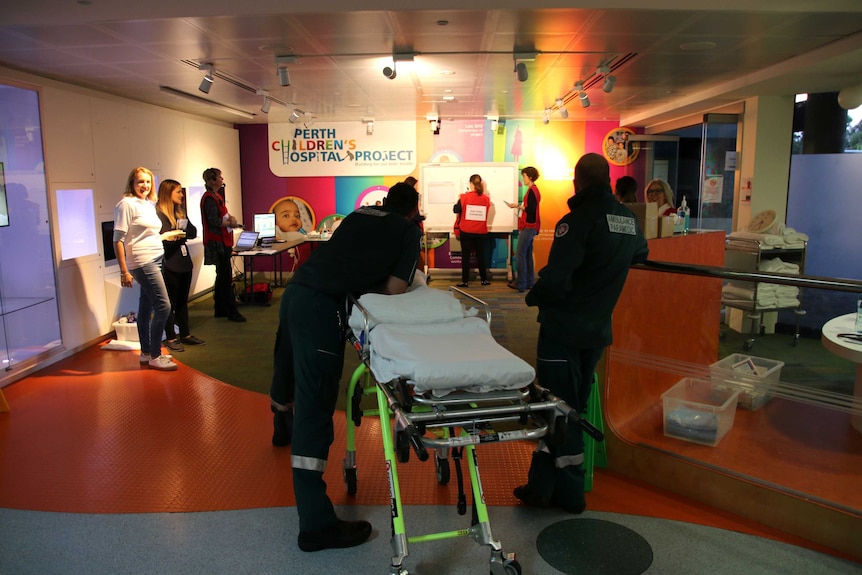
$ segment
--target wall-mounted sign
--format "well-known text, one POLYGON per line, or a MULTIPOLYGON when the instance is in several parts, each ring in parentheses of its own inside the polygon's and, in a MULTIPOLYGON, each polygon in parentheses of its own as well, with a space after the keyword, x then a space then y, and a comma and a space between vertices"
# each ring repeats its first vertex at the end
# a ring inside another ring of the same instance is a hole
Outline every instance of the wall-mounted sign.
POLYGON ((272 174, 282 177, 319 176, 398 176, 411 174, 416 166, 416 122, 375 122, 374 134, 368 134, 365 124, 358 122, 315 123, 307 127, 301 124, 285 123, 269 124, 269 161, 272 174))
POLYGON ((602 148, 604 156, 610 164, 618 166, 624 166, 630 164, 638 157, 641 143, 630 141, 630 136, 636 134, 633 130, 623 127, 612 129, 607 135, 602 148))

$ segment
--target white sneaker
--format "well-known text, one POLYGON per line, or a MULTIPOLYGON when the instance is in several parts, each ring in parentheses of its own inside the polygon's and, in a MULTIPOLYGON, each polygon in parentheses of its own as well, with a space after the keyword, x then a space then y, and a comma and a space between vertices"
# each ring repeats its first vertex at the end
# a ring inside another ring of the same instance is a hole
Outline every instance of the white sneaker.
POLYGON ((150 360, 148 364, 151 369, 155 369, 165 371, 172 371, 178 369, 178 365, 170 360, 172 359, 165 355, 161 355, 158 357, 150 360))
MULTIPOLYGON (((148 364, 151 360, 152 358, 150 354, 141 354, 139 360, 140 364, 148 364)), ((164 357, 170 360, 174 357, 173 356, 169 354, 164 354, 160 357, 164 357)))

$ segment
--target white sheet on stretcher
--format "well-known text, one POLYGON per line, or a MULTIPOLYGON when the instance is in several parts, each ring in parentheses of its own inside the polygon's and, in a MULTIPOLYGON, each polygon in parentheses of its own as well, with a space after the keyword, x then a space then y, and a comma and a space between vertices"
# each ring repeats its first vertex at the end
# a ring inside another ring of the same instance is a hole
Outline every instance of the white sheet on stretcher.
POLYGON ((379 382, 387 382, 403 377, 412 382, 417 392, 433 391, 434 395, 442 396, 456 390, 476 392, 521 388, 531 383, 535 376, 533 367, 497 343, 491 334, 489 325, 482 319, 471 317, 443 323, 415 325, 407 324, 378 324, 370 333, 370 369, 379 382))

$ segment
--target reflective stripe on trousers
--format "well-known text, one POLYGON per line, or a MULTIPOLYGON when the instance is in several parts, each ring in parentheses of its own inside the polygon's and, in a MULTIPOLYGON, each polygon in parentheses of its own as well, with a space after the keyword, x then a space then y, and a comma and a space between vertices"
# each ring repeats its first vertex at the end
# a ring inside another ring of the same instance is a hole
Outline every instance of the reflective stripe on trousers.
POLYGON ((322 473, 325 471, 327 464, 327 460, 299 455, 292 455, 291 458, 292 468, 318 472, 322 473))

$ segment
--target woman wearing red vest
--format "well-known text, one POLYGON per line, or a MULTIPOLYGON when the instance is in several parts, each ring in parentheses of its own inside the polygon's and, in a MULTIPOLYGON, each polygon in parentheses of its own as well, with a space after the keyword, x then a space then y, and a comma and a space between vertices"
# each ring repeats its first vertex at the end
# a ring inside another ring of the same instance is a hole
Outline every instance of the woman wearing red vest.
POLYGON ((485 249, 488 231, 487 224, 488 213, 490 209, 490 199, 484 193, 484 183, 477 173, 470 177, 470 191, 461 195, 453 210, 457 215, 454 231, 462 246, 462 282, 456 287, 468 287, 470 268, 470 253, 475 252, 482 286, 490 284, 487 273, 485 255, 485 249))
POLYGON ((234 216, 229 213, 226 206, 224 194, 224 180, 220 169, 209 168, 202 173, 206 188, 201 200, 204 253, 204 265, 216 265, 216 276, 213 295, 215 317, 226 317, 233 322, 245 322, 246 318, 238 311, 232 284, 231 260, 233 241, 233 228, 241 227, 234 216))
POLYGON ((519 208, 518 225, 518 236, 516 260, 517 264, 517 281, 508 283, 508 287, 515 289, 522 293, 527 289, 531 288, 535 280, 533 253, 533 242, 540 229, 539 205, 541 200, 541 195, 535 182, 539 177, 539 172, 535 167, 529 166, 521 170, 523 185, 528 188, 523 200, 523 205, 516 203, 506 203, 510 208, 519 208))

